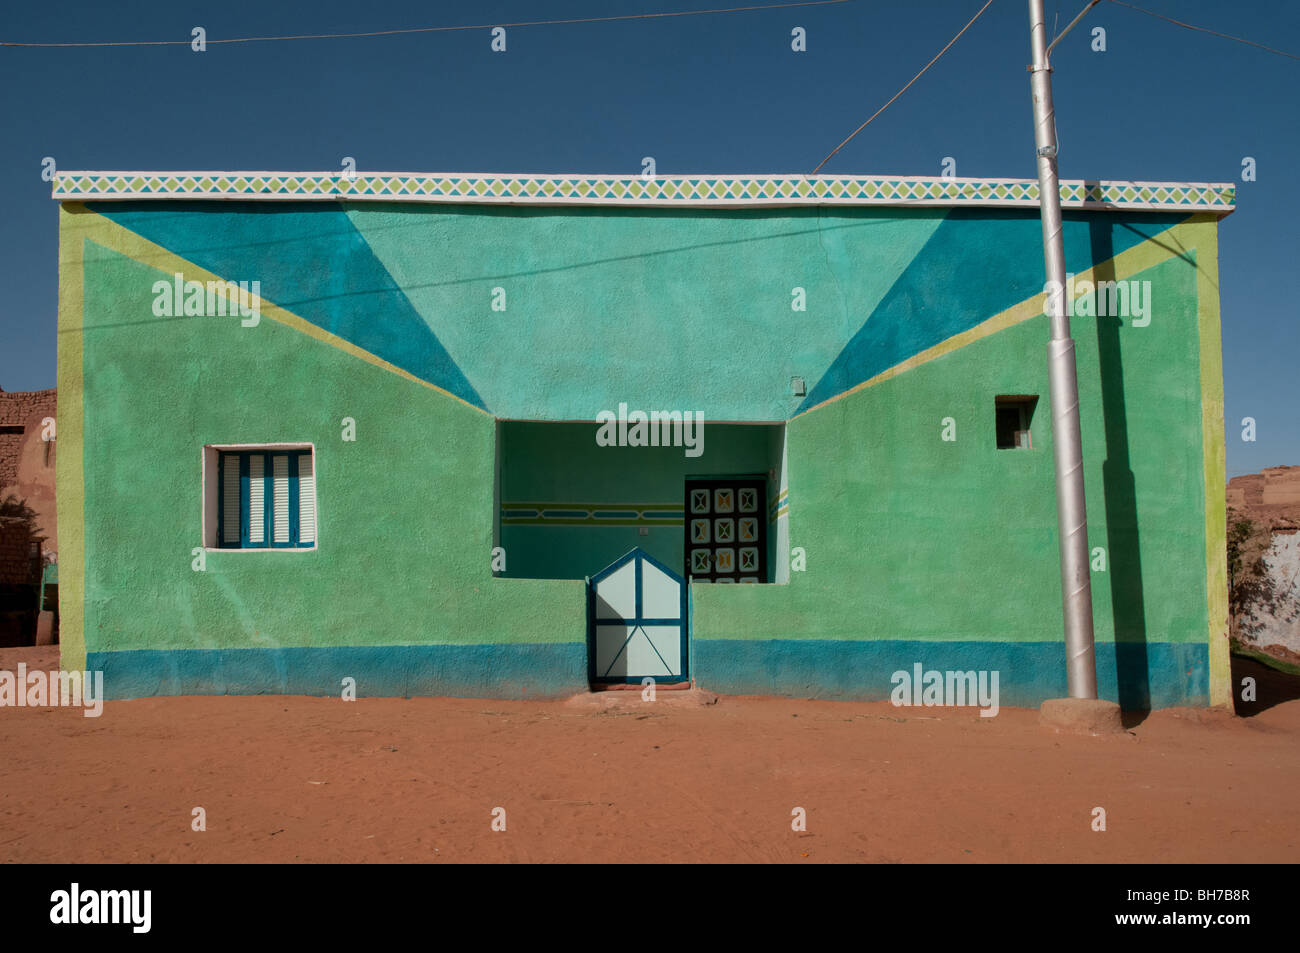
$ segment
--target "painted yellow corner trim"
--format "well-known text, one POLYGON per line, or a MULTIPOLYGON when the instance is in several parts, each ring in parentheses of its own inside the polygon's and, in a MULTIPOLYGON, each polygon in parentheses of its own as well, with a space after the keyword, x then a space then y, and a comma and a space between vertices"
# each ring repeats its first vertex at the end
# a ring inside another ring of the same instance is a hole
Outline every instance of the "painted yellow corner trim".
POLYGON ((1208 623, 1208 686, 1211 706, 1233 706, 1233 688, 1231 671, 1226 553, 1226 451, 1217 239, 1217 220, 1212 216, 1197 215, 1183 227, 1188 235, 1187 245, 1196 248, 1198 319, 1200 365, 1205 512, 1206 572, 1208 623))
POLYGON ((85 563, 83 437, 83 254, 85 230, 76 204, 60 206, 58 315, 56 441, 56 511, 60 537, 59 544, 60 666, 65 670, 84 670, 86 658, 84 625, 85 615, 85 563))

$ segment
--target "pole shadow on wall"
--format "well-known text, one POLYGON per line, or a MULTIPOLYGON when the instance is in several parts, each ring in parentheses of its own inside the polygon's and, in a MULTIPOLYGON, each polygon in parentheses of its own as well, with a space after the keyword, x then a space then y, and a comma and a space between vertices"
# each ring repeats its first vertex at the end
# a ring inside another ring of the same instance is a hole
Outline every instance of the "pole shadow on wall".
MULTIPOLYGON (((1106 453, 1102 468, 1106 532, 1107 576, 1111 595, 1118 701, 1123 711, 1126 728, 1143 722, 1151 707, 1146 622, 1135 481, 1131 466, 1120 340, 1122 317, 1099 314, 1105 298, 1097 301, 1096 327, 1106 453)), ((1115 279, 1112 227, 1119 227, 1108 217, 1093 216, 1089 228, 1092 261, 1095 265, 1094 283, 1115 279)))

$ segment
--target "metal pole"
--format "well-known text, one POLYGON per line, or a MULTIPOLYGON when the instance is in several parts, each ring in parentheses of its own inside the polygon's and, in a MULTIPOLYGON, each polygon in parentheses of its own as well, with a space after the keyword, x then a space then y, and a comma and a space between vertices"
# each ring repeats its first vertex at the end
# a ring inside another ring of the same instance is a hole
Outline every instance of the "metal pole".
POLYGON ((1057 164, 1057 147, 1043 0, 1029 0, 1033 64, 1030 68, 1046 279, 1056 293, 1047 296, 1052 336, 1047 348, 1058 519, 1060 565, 1069 697, 1097 699, 1093 623, 1075 350, 1069 323, 1057 164))

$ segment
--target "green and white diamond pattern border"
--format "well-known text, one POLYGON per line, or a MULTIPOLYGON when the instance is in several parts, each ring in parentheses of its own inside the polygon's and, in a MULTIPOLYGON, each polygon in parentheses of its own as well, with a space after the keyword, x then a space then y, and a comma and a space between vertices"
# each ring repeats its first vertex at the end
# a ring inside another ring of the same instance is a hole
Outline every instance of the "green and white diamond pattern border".
MULTIPOLYGON (((554 176, 416 173, 345 174, 341 173, 212 172, 72 172, 57 172, 53 184, 53 198, 60 200, 174 199, 363 200, 464 203, 695 206, 831 205, 1038 206, 1038 184, 1035 180, 885 177, 783 176, 679 176, 651 178, 636 176, 554 176)), ((1221 183, 1162 183, 1062 181, 1059 188, 1064 208, 1095 208, 1229 212, 1234 209, 1235 186, 1221 183)))

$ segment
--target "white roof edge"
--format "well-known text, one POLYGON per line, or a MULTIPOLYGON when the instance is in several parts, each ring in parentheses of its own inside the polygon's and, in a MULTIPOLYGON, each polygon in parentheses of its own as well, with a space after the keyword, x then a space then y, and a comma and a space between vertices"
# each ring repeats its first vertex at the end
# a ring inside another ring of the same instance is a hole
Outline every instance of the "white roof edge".
MULTIPOLYGON (((296 201, 398 201, 403 202, 542 205, 606 205, 660 207, 762 207, 835 205, 1037 207, 1038 187, 1036 179, 904 176, 764 174, 643 176, 595 174, 545 175, 496 173, 197 171, 58 171, 52 183, 52 198, 61 201, 98 201, 160 199, 296 201)), ((1229 213, 1235 208, 1235 185, 1228 183, 1184 182, 1146 182, 1072 179, 1059 183, 1064 208, 1113 209, 1229 213)))

